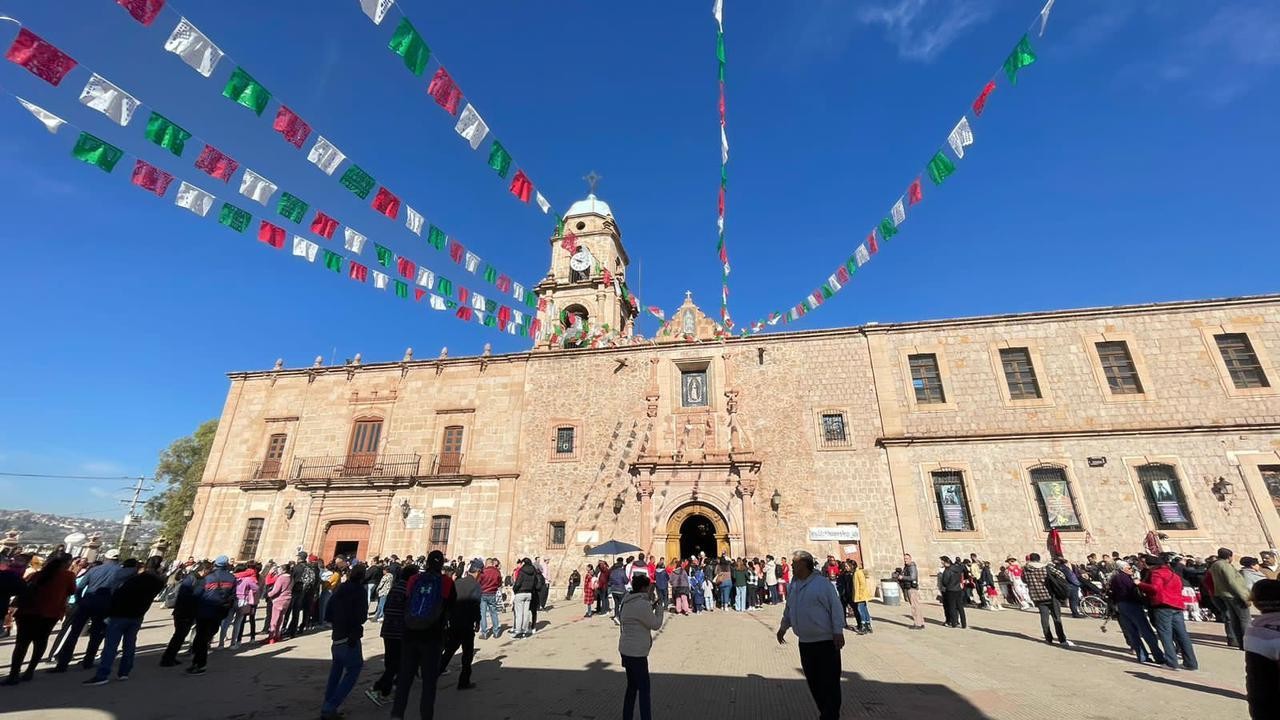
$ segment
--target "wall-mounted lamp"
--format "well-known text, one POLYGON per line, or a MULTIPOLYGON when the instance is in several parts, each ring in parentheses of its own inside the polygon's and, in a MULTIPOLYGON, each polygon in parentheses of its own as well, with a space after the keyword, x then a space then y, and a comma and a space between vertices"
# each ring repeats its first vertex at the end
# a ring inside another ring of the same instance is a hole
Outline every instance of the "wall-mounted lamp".
POLYGON ((407 519, 411 511, 411 507, 409 501, 406 499, 401 503, 400 508, 402 519, 407 519))
POLYGON ((1211 485, 1211 490, 1219 501, 1225 501, 1230 496, 1234 494, 1234 488, 1233 484, 1220 475, 1211 485))
POLYGON ((287 520, 291 520, 295 513, 295 508, 291 502, 285 506, 284 510, 284 514, 287 520))
POLYGON ((770 506, 774 512, 778 512, 782 501, 782 497, 779 490, 776 488, 770 499, 770 506))
POLYGON ((192 508, 188 507, 183 512, 184 519, 188 520, 188 521, 192 519, 194 513, 192 508))
POLYGON ((624 506, 624 501, 621 495, 618 495, 615 499, 613 505, 613 511, 615 515, 620 514, 624 506))

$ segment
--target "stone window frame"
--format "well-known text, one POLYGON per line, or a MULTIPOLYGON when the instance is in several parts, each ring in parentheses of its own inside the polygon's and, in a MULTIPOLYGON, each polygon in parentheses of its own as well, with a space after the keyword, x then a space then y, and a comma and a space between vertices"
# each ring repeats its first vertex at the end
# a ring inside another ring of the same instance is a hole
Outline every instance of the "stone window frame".
POLYGON ((815 437, 817 437, 816 450, 820 452, 845 451, 853 449, 852 428, 849 421, 850 413, 847 408, 839 407, 824 406, 816 408, 813 413, 815 437), (845 434, 845 440, 829 442, 825 440, 825 430, 822 418, 827 415, 838 415, 842 417, 845 434))
POLYGON ((1227 396, 1233 398, 1265 397, 1280 394, 1280 387, 1276 386, 1280 379, 1263 342, 1259 336, 1257 327, 1232 323, 1201 326, 1199 331, 1207 349, 1210 360, 1216 370, 1218 377, 1227 396), (1215 337, 1224 334, 1241 334, 1246 336, 1269 383, 1269 387, 1245 388, 1237 388, 1225 363, 1215 337))
POLYGON ((1122 458, 1136 508, 1146 529, 1166 535, 1169 539, 1210 540, 1210 534, 1205 522, 1200 520, 1207 516, 1202 510, 1195 492, 1197 485, 1191 482, 1191 478, 1185 470, 1185 465, 1177 455, 1142 455, 1122 458), (1187 512, 1192 528, 1179 530, 1175 529, 1162 530, 1156 526, 1145 490, 1139 478, 1138 468, 1149 464, 1171 465, 1179 481, 1187 512))
POLYGON ((428 547, 428 551, 439 549, 445 556, 447 560, 449 556, 449 547, 454 538, 453 537, 455 527, 453 515, 448 513, 433 512, 427 525, 427 534, 426 543, 428 547), (435 540, 435 520, 445 518, 447 522, 444 528, 445 532, 445 540, 443 547, 439 547, 435 540))
POLYGON ((1037 469, 1052 468, 1063 472, 1069 489, 1075 510, 1080 521, 1081 529, 1058 529, 1065 539, 1074 538, 1082 539, 1091 532, 1090 513, 1082 491, 1083 487, 1076 476, 1072 459, 1065 457, 1048 457, 1044 458, 1028 458, 1020 461, 1019 466, 1029 510, 1032 516, 1037 519, 1037 528, 1046 534, 1049 530, 1042 508, 1032 471, 1037 469))
POLYGON ((551 519, 547 521, 547 541, 546 545, 548 550, 562 550, 566 548, 568 543, 567 520, 559 519, 551 519), (558 544, 554 542, 554 532, 556 524, 562 527, 563 533, 562 541, 558 544))
POLYGON ((247 518, 241 538, 240 548, 237 555, 237 560, 250 561, 257 559, 256 556, 261 548, 263 538, 266 534, 266 517, 261 515, 255 515, 247 518), (252 553, 246 553, 246 544, 249 539, 249 535, 252 525, 255 520, 259 523, 257 527, 257 535, 253 540, 252 553))
POLYGON ((443 447, 445 428, 452 426, 461 426, 463 430, 461 457, 459 472, 464 474, 468 465, 475 433, 475 408, 442 408, 435 410, 435 426, 431 429, 428 456, 437 461, 443 454, 443 447))
POLYGON ((1002 404, 1008 409, 1027 408, 1052 407, 1056 405, 1052 390, 1043 371, 1046 366, 1044 362, 1039 341, 1035 340, 1014 338, 990 342, 988 346, 991 362, 1002 404), (1013 349, 1026 348, 1041 396, 1037 398, 1014 399, 1011 395, 1004 370, 1001 350, 1013 349))
POLYGON ((691 357, 671 359, 671 365, 674 370, 672 374, 671 385, 673 387, 671 407, 673 415, 686 414, 703 414, 709 412, 718 412, 721 408, 717 399, 719 395, 716 391, 716 376, 713 359, 709 356, 697 356, 691 357), (701 371, 706 373, 707 381, 707 404, 702 406, 684 407, 683 402, 683 389, 682 376, 685 371, 701 371))
POLYGON ((550 436, 551 445, 548 462, 579 462, 582 458, 582 422, 578 420, 552 418, 550 422, 551 429, 550 436), (564 454, 557 452, 558 440, 558 431, 563 428, 571 428, 574 432, 573 452, 564 454))
POLYGON ((919 481, 930 519, 931 541, 935 542, 958 541, 981 541, 987 538, 983 516, 983 504, 979 495, 970 463, 958 461, 939 461, 919 464, 919 481), (933 473, 939 471, 957 471, 961 473, 965 489, 967 505, 973 530, 951 531, 943 529, 942 523, 935 494, 933 473))
POLYGON ((1144 402, 1159 399, 1154 389, 1153 377, 1145 361, 1144 355, 1138 343, 1136 335, 1130 332, 1107 331, 1107 332, 1081 335, 1085 351, 1103 401, 1110 403, 1123 403, 1144 402), (1143 392, 1136 393, 1116 394, 1112 392, 1097 351, 1097 344, 1105 342, 1125 342, 1143 392))
POLYGON ((943 345, 913 345, 898 348, 900 372, 909 413, 924 413, 952 412, 957 410, 955 387, 951 381, 952 375, 946 351, 943 345), (910 355, 933 354, 937 358, 939 378, 942 385, 945 402, 920 404, 916 399, 910 365, 910 355))
MULTIPOLYGON (((1244 488, 1237 485, 1234 495, 1234 502, 1237 507, 1247 507, 1251 504, 1262 518, 1262 525, 1271 537, 1280 537, 1280 512, 1275 511, 1272 499, 1262 476, 1262 468, 1280 466, 1280 451, 1268 452, 1242 452, 1229 454, 1231 462, 1237 466, 1244 488)), ((1224 476, 1235 484, 1237 478, 1224 476)))

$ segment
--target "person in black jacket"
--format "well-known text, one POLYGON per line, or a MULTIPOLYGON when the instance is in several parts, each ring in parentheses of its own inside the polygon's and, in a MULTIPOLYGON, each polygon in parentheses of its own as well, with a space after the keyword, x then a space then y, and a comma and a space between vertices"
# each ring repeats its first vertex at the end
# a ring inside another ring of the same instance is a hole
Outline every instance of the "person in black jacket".
POLYGON ((204 577, 212 569, 208 562, 198 564, 193 571, 187 574, 178 587, 172 611, 174 631, 160 662, 161 667, 170 667, 179 665, 177 657, 181 648, 194 625, 199 598, 197 588, 202 586, 204 577))
POLYGON ((967 627, 963 595, 963 585, 964 571, 961 565, 944 556, 941 558, 944 568, 939 578, 940 588, 942 593, 947 627, 967 627))
POLYGON ((440 550, 432 550, 426 558, 425 569, 410 579, 406 586, 406 610, 402 660, 391 713, 392 718, 403 719, 415 676, 420 674, 423 679, 423 686, 419 701, 419 713, 422 718, 433 718, 440 654, 445 626, 456 598, 456 594, 452 577, 443 575, 444 555, 440 550), (416 615, 415 610, 425 611, 425 615, 416 615))
POLYGON ((155 598, 164 587, 165 581, 160 574, 161 556, 153 556, 148 559, 142 572, 129 577, 112 595, 108 613, 105 643, 95 676, 84 682, 87 686, 107 684, 118 647, 123 643, 123 650, 117 675, 120 680, 127 680, 133 666, 136 647, 136 638, 146 612, 155 598))
POLYGON ((375 705, 381 706, 392 699, 391 694, 395 686, 401 663, 404 632, 404 618, 407 598, 406 590, 409 580, 419 572, 418 567, 411 563, 406 563, 400 570, 389 592, 384 611, 380 632, 384 647, 384 672, 365 694, 375 705))
POLYGON ((337 710, 355 685, 363 665, 362 648, 363 625, 367 619, 368 595, 364 585, 366 566, 361 562, 350 568, 347 578, 334 592, 327 606, 327 617, 323 618, 332 626, 332 663, 325 690, 321 713, 322 720, 340 717, 337 710))
POLYGON ((479 630, 481 593, 478 578, 484 567, 483 561, 477 558, 472 560, 466 574, 455 584, 456 598, 449 617, 447 634, 440 665, 442 675, 456 651, 461 647, 462 651, 462 668, 457 687, 460 691, 476 687, 470 680, 471 676, 475 634, 479 630))

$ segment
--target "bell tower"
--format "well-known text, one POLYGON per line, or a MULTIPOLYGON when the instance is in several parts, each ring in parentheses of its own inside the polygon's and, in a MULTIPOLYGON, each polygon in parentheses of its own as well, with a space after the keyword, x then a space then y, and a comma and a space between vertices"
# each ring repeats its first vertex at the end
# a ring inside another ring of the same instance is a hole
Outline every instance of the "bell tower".
POLYGON ((594 195, 596 174, 587 177, 592 189, 585 199, 574 202, 564 217, 563 235, 549 238, 551 260, 549 272, 533 289, 546 306, 537 313, 541 330, 535 349, 552 349, 587 346, 593 342, 609 342, 632 336, 637 311, 625 281, 629 259, 621 242, 621 234, 609 205, 594 195))

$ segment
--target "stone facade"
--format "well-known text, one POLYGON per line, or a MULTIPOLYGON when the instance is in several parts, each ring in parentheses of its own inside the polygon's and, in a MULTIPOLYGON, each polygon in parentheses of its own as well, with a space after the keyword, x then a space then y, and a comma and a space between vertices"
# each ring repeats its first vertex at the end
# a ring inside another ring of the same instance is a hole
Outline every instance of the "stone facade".
MULTIPOLYGON (((1164 532, 1166 546, 1203 555, 1224 544, 1248 553, 1280 544, 1280 367, 1280 295, 922 322, 715 339, 715 326, 687 298, 656 342, 566 350, 544 340, 528 353, 232 373, 230 389, 181 555, 251 554, 260 559, 352 548, 359 556, 418 554, 439 546, 451 556, 551 557, 554 583, 584 561, 585 547, 616 538, 666 557, 695 546, 739 555, 783 554, 804 546, 817 554, 857 553, 875 573, 892 570, 904 549, 922 558, 976 552, 987 558, 1044 548, 1048 521, 1034 480, 1061 479, 1077 522, 1060 532, 1069 554, 1135 550, 1148 530, 1164 532), (1246 336, 1268 385, 1237 390, 1215 336, 1246 336), (1113 393, 1096 343, 1124 341, 1142 392, 1113 393), (1037 397, 1014 398, 1007 381, 1001 349, 1020 351, 1034 369, 1037 397), (944 397, 924 403, 911 369, 912 356, 934 357, 944 397), (810 540, 811 529, 857 524, 857 540, 810 540), (1151 478, 1169 479, 1160 502, 1151 478)), ((553 270, 538 291, 570 293, 559 285, 553 270)), ((626 259, 619 244, 610 261, 626 259)))

